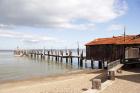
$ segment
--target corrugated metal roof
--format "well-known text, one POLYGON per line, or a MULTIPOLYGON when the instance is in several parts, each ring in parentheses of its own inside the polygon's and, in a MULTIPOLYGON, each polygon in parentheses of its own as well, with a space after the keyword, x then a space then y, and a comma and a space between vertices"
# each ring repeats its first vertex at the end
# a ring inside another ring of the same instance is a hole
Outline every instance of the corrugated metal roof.
POLYGON ((86 45, 90 45, 88 46, 93 45, 100 45, 113 44, 119 45, 124 44, 140 44, 140 35, 126 35, 125 37, 123 36, 114 36, 110 38, 99 38, 92 41, 86 44, 86 45))

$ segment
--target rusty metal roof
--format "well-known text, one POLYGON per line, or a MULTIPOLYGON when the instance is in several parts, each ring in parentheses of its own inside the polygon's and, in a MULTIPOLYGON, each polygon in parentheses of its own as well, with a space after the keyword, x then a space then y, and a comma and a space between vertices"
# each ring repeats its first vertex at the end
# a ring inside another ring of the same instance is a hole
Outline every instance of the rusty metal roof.
POLYGON ((114 44, 118 45, 125 44, 140 44, 140 34, 138 35, 133 35, 119 36, 114 36, 110 38, 99 38, 92 41, 86 44, 86 46, 89 46, 92 45, 90 46, 95 45, 103 45, 114 44))

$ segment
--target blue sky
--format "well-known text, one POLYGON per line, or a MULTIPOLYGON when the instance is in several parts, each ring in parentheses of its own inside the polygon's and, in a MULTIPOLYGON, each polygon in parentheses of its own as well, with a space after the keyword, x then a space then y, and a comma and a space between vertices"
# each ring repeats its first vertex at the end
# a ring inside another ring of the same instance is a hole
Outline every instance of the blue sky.
POLYGON ((34 48, 77 48, 77 42, 79 42, 81 48, 85 48, 84 44, 94 39, 104 37, 110 37, 120 35, 124 34, 123 33, 123 28, 125 25, 126 29, 126 34, 140 34, 140 23, 139 19, 140 15, 139 9, 140 11, 140 1, 138 0, 84 0, 86 1, 80 0, 9 0, 11 1, 5 0, 1 0, 0 3, 0 13, 1 11, 0 18, 0 49, 14 49, 18 46, 25 49, 34 48))

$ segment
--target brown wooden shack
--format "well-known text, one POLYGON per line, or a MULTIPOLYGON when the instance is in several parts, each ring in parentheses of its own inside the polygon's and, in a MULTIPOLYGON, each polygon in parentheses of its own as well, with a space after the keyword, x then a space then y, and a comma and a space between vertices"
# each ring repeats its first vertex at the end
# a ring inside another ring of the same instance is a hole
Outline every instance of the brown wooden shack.
POLYGON ((105 61, 109 62, 114 61, 120 59, 124 60, 125 59, 139 59, 140 57, 140 35, 126 35, 124 36, 114 36, 110 38, 102 38, 96 39, 86 44, 86 58, 90 60, 105 61))

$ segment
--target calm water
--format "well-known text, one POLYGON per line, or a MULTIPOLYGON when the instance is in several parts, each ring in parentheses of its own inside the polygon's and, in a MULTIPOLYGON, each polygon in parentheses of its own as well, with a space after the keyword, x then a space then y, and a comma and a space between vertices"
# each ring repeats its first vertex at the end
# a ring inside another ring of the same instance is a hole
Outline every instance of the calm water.
MULTIPOLYGON (((42 60, 38 59, 38 60, 27 58, 29 57, 14 57, 13 53, 11 52, 0 52, 0 81, 18 80, 27 79, 35 77, 42 77, 52 75, 62 74, 72 71, 80 69, 82 69, 77 66, 77 59, 74 59, 73 61, 73 65, 69 64, 66 64, 65 60, 61 63, 62 62, 57 62, 57 63, 52 61, 42 60)), ((87 66, 89 65, 88 63, 87 66)))

